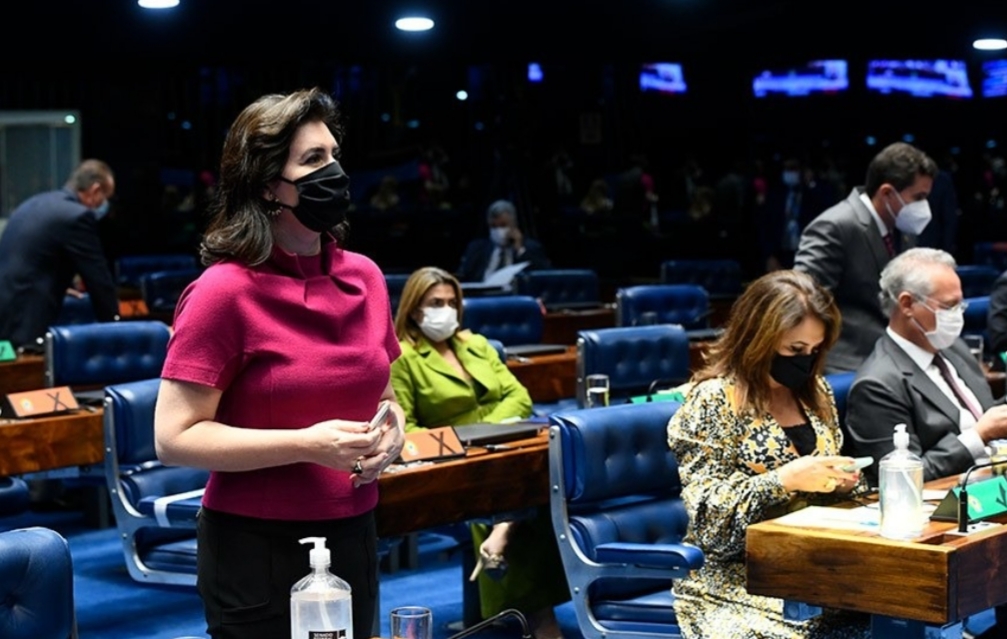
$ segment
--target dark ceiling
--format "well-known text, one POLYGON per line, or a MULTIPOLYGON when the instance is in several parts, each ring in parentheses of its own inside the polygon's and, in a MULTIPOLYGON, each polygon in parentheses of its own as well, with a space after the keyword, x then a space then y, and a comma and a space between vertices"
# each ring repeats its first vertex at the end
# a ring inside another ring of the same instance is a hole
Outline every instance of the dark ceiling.
POLYGON ((615 62, 649 60, 748 60, 766 62, 797 57, 914 56, 970 58, 972 38, 1007 27, 1007 13, 990 3, 963 2, 935 4, 856 0, 823 3, 810 0, 742 1, 732 0, 621 0, 608 2, 561 0, 512 0, 496 3, 483 0, 327 0, 184 0, 176 10, 156 12, 143 10, 132 0, 60 0, 21 4, 17 23, 31 29, 24 42, 9 32, 2 45, 4 54, 20 60, 60 61, 69 65, 87 63, 88 54, 110 55, 115 66, 141 61, 194 61, 204 63, 252 63, 291 60, 358 63, 438 60, 471 63, 503 61, 590 61, 615 62), (418 34, 402 34, 392 27, 393 20, 412 7, 437 21, 434 31, 418 34))

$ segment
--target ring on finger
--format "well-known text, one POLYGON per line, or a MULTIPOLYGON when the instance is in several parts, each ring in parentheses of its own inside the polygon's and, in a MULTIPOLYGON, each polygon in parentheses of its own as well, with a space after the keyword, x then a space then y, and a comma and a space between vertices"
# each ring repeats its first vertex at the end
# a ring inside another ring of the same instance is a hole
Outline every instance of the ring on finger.
POLYGON ((354 464, 352 468, 352 474, 363 474, 363 468, 361 463, 361 459, 357 459, 354 464))

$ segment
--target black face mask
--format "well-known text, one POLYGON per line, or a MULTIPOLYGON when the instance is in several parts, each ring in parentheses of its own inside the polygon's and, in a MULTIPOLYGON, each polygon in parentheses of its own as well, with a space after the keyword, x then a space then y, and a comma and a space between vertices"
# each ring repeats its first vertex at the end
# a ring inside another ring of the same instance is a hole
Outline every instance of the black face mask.
POLYGON ((290 208, 298 220, 306 227, 317 232, 327 232, 345 220, 345 215, 350 206, 349 179, 337 161, 335 161, 294 181, 289 180, 281 176, 280 179, 295 186, 298 192, 298 206, 290 208))
POLYGON ((805 387, 811 377, 817 355, 813 354, 787 356, 775 354, 771 364, 770 375, 778 383, 792 390, 797 390, 805 387))

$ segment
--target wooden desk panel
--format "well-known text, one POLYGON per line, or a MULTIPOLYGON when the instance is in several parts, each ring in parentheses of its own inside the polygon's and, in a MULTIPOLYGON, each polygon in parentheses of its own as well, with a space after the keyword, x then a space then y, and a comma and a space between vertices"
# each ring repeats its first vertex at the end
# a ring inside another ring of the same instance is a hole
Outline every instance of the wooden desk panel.
POLYGON ((565 353, 533 356, 524 361, 509 359, 507 363, 508 368, 528 390, 534 402, 554 402, 564 398, 576 397, 576 347, 570 346, 565 353))
POLYGON ((553 344, 575 345, 578 331, 602 328, 615 327, 615 308, 605 308, 548 312, 544 317, 542 343, 553 344))
POLYGON ((0 476, 16 475, 59 468, 103 463, 103 413, 99 408, 93 411, 83 410, 68 414, 42 418, 21 420, 0 420, 0 476))
POLYGON ((44 357, 40 355, 20 355, 13 361, 0 363, 0 394, 40 389, 45 387, 44 365, 44 357))
MULTIPOLYGON (((885 539, 872 532, 810 528, 782 525, 767 521, 748 526, 746 554, 749 593, 799 601, 819 606, 838 608, 944 625, 1007 602, 1007 527, 990 529, 965 536, 947 534, 957 528, 955 523, 930 521, 920 538, 906 542, 885 539)), ((928 488, 949 488, 956 478, 927 483, 928 488)), ((996 521, 1007 524, 1006 516, 996 521)))
POLYGON ((481 449, 471 449, 466 458, 441 462, 382 474, 379 480, 380 497, 376 512, 379 537, 395 536, 436 526, 547 504, 549 500, 548 483, 548 435, 544 433, 537 438, 509 443, 514 449, 487 453, 481 449))

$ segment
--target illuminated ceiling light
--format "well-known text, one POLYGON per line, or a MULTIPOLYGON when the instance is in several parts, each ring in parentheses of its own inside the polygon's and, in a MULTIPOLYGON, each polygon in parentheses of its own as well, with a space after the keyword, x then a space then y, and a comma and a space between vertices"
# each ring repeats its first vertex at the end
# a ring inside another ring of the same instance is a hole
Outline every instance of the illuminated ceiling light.
POLYGON ((148 9, 166 9, 175 7, 179 5, 179 0, 137 0, 139 6, 148 9))
POLYGON ((982 38, 974 41, 973 43, 973 47, 978 50, 983 50, 987 51, 1007 49, 1007 39, 999 38, 982 38))
POLYGON ((64 122, 69 125, 76 123, 76 117, 72 114, 67 114, 64 118, 64 122))
POLYGON ((463 101, 467 100, 468 96, 467 92, 463 90, 460 90, 456 92, 456 97, 459 101, 463 101))
POLYGON ((433 20, 425 17, 405 17, 396 20, 395 25, 398 29, 405 31, 426 31, 432 29, 434 25, 433 20))

